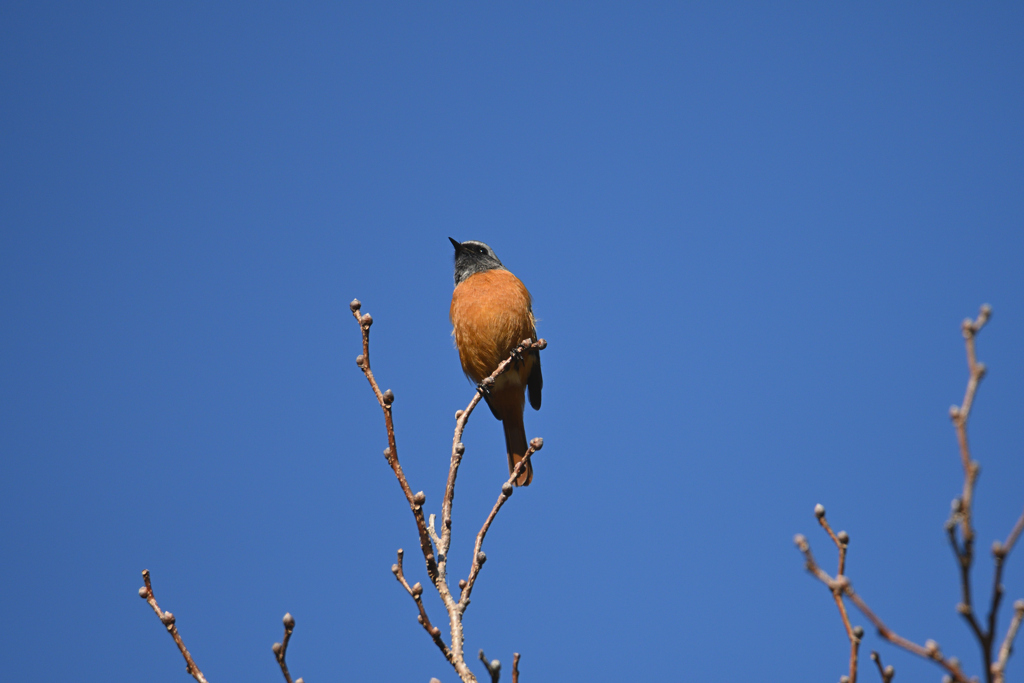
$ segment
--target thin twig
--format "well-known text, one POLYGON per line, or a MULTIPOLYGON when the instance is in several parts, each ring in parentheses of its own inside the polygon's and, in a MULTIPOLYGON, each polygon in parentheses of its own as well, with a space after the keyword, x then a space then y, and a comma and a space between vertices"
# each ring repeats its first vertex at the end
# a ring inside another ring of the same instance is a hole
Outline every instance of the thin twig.
POLYGON ((460 582, 462 590, 459 603, 463 610, 468 606, 473 587, 486 558, 482 550, 482 545, 489 528, 500 509, 512 494, 514 490, 514 483, 528 465, 532 455, 543 447, 543 439, 535 438, 530 441, 529 447, 521 460, 517 463, 507 481, 502 486, 501 492, 496 502, 477 535, 473 555, 473 559, 469 575, 464 585, 460 582))
POLYGON ((960 406, 953 406, 950 410, 950 416, 955 428, 961 455, 961 462, 965 476, 962 494, 960 500, 960 508, 957 512, 964 544, 964 553, 970 556, 970 546, 974 539, 974 531, 972 523, 972 512, 973 494, 977 476, 980 468, 977 462, 972 459, 967 436, 967 427, 977 388, 986 371, 985 365, 976 361, 975 338, 991 316, 991 307, 986 304, 982 306, 976 320, 965 319, 961 327, 964 338, 969 372, 969 376, 963 400, 960 406))
POLYGON ((1012 550, 1024 527, 1024 513, 1022 513, 1009 534, 1006 541, 1002 543, 998 541, 994 542, 992 548, 994 563, 994 573, 992 595, 988 619, 988 632, 990 643, 994 643, 994 637, 998 609, 1005 590, 1002 584, 1002 577, 1006 558, 1012 550))
POLYGON ((963 401, 960 406, 951 406, 950 413, 958 443, 964 476, 964 481, 961 496, 953 501, 951 517, 946 525, 948 537, 958 563, 961 587, 961 600, 956 609, 964 618, 978 642, 982 655, 987 681, 994 682, 993 651, 998 610, 1003 594, 1002 577, 1004 560, 1016 538, 1012 532, 1006 544, 994 543, 992 548, 994 567, 991 598, 985 628, 981 626, 973 604, 970 575, 974 557, 973 498, 980 465, 972 456, 967 433, 969 419, 979 384, 986 372, 986 366, 977 360, 975 338, 991 316, 991 307, 986 304, 982 306, 976 319, 965 319, 961 326, 964 339, 969 375, 963 401), (957 539, 958 528, 962 541, 957 539))
POLYGON ((397 552, 397 561, 391 568, 394 575, 414 600, 419 612, 417 620, 424 628, 449 662, 454 664, 452 653, 441 637, 440 629, 431 623, 427 614, 421 598, 423 590, 422 585, 418 582, 410 586, 404 575, 403 567, 404 551, 400 548, 397 552))
POLYGON ((451 532, 451 517, 457 473, 464 450, 462 436, 470 416, 482 398, 484 391, 488 390, 499 376, 511 368, 518 358, 529 352, 538 352, 546 348, 547 342, 543 338, 536 341, 525 339, 495 370, 492 374, 481 382, 466 408, 456 413, 456 425, 453 438, 451 464, 442 506, 442 527, 440 551, 446 556, 450 546, 451 532))
POLYGON ((1024 529, 1024 512, 1022 512, 1011 531, 1006 541, 1002 544, 1003 550, 1002 554, 1004 558, 1011 552, 1016 542, 1024 529))
POLYGON ((483 663, 491 679, 491 683, 499 683, 501 664, 499 660, 489 661, 485 655, 483 649, 479 649, 479 658, 483 663))
POLYGON ((520 653, 513 653, 512 683, 518 683, 519 673, 518 667, 520 658, 520 653))
POLYGON ((174 615, 169 611, 165 612, 161 610, 155 598, 151 584, 150 573, 147 569, 142 572, 145 585, 139 589, 139 596, 146 600, 172 637, 186 662, 186 671, 199 683, 207 683, 207 680, 192 658, 183 641, 176 627, 174 615))
MULTIPOLYGON (((857 677, 859 648, 863 635, 863 628, 852 626, 843 599, 843 594, 841 586, 833 580, 819 567, 816 576, 828 585, 839 612, 850 643, 850 649, 848 683, 856 683, 857 677)), ((850 536, 843 531, 836 534, 832 529, 827 520, 824 506, 818 503, 813 511, 819 523, 829 536, 837 548, 838 554, 838 564, 837 579, 843 577, 847 550, 850 536)), ((810 549, 807 545, 806 555, 811 558, 811 564, 817 567, 810 555, 810 549)))
POLYGON ((999 655, 997 660, 992 666, 993 680, 997 683, 1003 683, 1005 680, 1005 668, 1009 657, 1012 651, 1013 642, 1024 618, 1024 600, 1017 600, 1014 605, 1014 613, 1006 635, 999 650, 999 655))
POLYGON ((393 470, 414 515, 419 535, 420 544, 426 563, 428 575, 436 582, 438 572, 433 549, 422 510, 422 505, 425 500, 422 492, 414 495, 401 468, 399 461, 392 414, 392 405, 395 395, 389 390, 382 392, 377 383, 370 366, 369 343, 369 335, 373 320, 369 314, 359 315, 360 303, 355 299, 350 305, 353 314, 359 324, 362 333, 363 351, 356 359, 357 364, 366 376, 384 414, 388 441, 388 447, 385 451, 385 457, 393 470))
MULTIPOLYGON (((281 642, 275 642, 272 647, 272 650, 284 676, 286 683, 293 683, 286 662, 286 654, 288 645, 295 626, 295 621, 290 613, 286 613, 283 618, 284 632, 283 638, 281 642)), ((304 679, 300 678, 294 682, 299 683, 304 679)))
POLYGON ((883 666, 880 655, 876 651, 872 651, 870 655, 871 658, 875 663, 877 667, 883 683, 890 683, 895 673, 893 665, 883 666))
MULTIPOLYGON (((947 535, 957 560, 961 587, 961 600, 957 606, 957 612, 963 616, 977 639, 985 649, 986 634, 982 629, 974 612, 971 595, 970 571, 973 560, 973 542, 964 541, 962 549, 957 538, 957 521, 952 518, 946 524, 947 535)), ((958 514, 960 499, 956 499, 953 506, 954 516, 958 514)))

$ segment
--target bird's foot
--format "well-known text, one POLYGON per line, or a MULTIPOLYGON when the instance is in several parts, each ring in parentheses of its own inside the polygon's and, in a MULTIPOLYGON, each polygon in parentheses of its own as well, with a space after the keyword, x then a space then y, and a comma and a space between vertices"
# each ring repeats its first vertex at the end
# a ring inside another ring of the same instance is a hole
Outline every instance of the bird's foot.
POLYGON ((513 361, 513 363, 516 367, 520 363, 524 362, 523 350, 521 346, 517 346, 511 351, 510 355, 513 361))

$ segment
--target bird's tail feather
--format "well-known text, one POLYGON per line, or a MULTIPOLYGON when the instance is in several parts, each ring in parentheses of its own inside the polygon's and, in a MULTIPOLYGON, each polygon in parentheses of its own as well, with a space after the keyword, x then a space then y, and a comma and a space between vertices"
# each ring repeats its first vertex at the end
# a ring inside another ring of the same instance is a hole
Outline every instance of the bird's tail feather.
MULTIPOLYGON (((509 473, 512 474, 516 466, 523 458, 528 448, 522 413, 504 418, 503 423, 508 459, 509 473)), ((526 486, 531 483, 533 476, 532 462, 528 462, 514 483, 518 486, 526 486)))

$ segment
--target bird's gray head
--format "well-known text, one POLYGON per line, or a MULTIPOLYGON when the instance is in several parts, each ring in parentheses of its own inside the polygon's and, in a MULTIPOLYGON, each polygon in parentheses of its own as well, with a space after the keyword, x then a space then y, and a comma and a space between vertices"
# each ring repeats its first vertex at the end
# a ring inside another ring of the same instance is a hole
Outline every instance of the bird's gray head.
POLYGON ((495 269, 506 269, 489 246, 479 241, 471 241, 459 242, 449 237, 455 249, 454 267, 454 277, 456 286, 473 274, 495 269))

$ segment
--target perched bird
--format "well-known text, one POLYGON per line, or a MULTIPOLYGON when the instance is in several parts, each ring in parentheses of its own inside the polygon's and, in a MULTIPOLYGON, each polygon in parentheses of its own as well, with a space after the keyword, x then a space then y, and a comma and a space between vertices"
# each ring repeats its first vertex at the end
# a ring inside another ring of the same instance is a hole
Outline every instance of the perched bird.
MULTIPOLYGON (((450 310, 453 333, 464 373, 477 384, 490 375, 524 339, 537 340, 530 293, 520 280, 507 270, 488 245, 477 241, 459 242, 449 237, 455 249, 454 268, 455 287, 450 310)), ((542 379, 539 351, 531 351, 498 378, 484 397, 494 416, 503 423, 510 475, 528 450, 524 424, 525 394, 528 389, 531 406, 538 411, 541 405, 542 379)), ((519 486, 529 485, 534 475, 530 462, 514 483, 519 486)))

